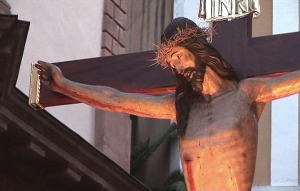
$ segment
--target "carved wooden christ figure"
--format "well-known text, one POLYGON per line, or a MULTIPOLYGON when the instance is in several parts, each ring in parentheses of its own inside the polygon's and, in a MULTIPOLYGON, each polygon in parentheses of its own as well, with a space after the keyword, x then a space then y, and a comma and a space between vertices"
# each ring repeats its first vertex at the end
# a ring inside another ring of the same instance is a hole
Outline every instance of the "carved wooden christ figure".
POLYGON ((281 98, 300 92, 300 71, 293 72, 276 78, 248 78, 238 82, 230 65, 207 41, 207 33, 201 29, 193 22, 185 18, 176 18, 171 22, 162 35, 162 43, 157 51, 157 62, 163 66, 170 68, 171 73, 176 81, 176 92, 168 95, 154 96, 121 92, 113 88, 102 86, 95 86, 77 83, 69 80, 64 77, 59 68, 51 64, 40 61, 36 66, 39 70, 41 82, 52 90, 61 93, 98 109, 110 111, 122 112, 144 117, 164 119, 170 119, 177 122, 177 129, 180 145, 180 155, 183 168, 186 186, 189 191, 212 190, 250 190, 253 180, 257 147, 257 136, 258 121, 265 104, 273 100, 281 98))

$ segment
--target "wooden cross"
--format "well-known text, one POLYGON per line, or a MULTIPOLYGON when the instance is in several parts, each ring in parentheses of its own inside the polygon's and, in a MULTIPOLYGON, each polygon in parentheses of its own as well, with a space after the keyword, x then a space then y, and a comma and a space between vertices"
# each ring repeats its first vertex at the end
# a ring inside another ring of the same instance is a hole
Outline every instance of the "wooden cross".
MULTIPOLYGON (((247 17, 230 21, 224 21, 213 24, 217 35, 214 36, 212 44, 233 67, 239 80, 250 77, 279 74, 300 69, 300 57, 299 53, 300 47, 300 32, 252 38, 252 14, 247 17)), ((125 92, 133 92, 149 94, 162 94, 174 91, 175 87, 175 83, 172 78, 168 69, 162 70, 160 66, 153 66, 155 55, 154 51, 148 51, 144 52, 135 53, 113 56, 87 59, 56 63, 61 69, 66 78, 79 82, 88 84, 109 86, 125 92)), ((46 87, 41 87, 40 103, 45 107, 64 104, 77 103, 77 101, 63 95, 50 91, 46 87)))

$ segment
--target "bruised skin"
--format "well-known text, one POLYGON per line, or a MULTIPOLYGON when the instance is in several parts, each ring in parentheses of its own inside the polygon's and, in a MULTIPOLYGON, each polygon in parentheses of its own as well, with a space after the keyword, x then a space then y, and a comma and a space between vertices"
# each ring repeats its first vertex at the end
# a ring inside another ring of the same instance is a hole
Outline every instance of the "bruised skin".
POLYGON ((180 140, 180 151, 186 184, 189 191, 201 191, 199 190, 212 191, 232 191, 236 190, 247 191, 251 189, 254 173, 256 155, 257 135, 257 122, 256 111, 252 108, 251 99, 240 91, 234 90, 222 95, 217 96, 211 100, 201 102, 197 102, 192 105, 186 133, 180 140))

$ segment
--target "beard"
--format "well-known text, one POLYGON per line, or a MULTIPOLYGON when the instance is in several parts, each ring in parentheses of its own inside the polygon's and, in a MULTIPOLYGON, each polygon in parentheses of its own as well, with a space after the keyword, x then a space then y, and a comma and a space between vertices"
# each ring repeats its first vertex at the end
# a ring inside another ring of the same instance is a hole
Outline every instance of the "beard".
POLYGON ((183 76, 186 81, 192 88, 194 92, 201 95, 202 94, 203 86, 203 82, 205 71, 206 66, 204 64, 196 63, 196 67, 190 67, 184 70, 183 75, 183 76))
POLYGON ((185 130, 187 126, 187 123, 189 115, 190 108, 193 103, 197 100, 202 99, 203 95, 202 96, 203 86, 203 82, 206 66, 206 65, 196 61, 195 66, 195 67, 186 68, 183 73, 184 74, 179 74, 174 70, 172 70, 175 75, 175 79, 177 80, 176 94, 175 92, 176 97, 175 106, 176 110, 177 130, 177 134, 180 136, 184 135, 185 130))

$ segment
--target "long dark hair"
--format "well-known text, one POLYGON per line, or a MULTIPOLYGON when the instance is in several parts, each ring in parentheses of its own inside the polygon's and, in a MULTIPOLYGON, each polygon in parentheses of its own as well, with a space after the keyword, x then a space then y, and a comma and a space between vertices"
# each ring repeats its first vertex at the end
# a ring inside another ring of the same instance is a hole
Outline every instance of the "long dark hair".
MULTIPOLYGON (((230 65, 219 53, 216 49, 207 42, 205 35, 203 35, 203 38, 196 37, 188 38, 181 42, 176 45, 181 46, 185 48, 191 52, 195 56, 196 60, 196 67, 199 72, 202 73, 198 80, 197 84, 202 91, 202 83, 206 67, 208 66, 222 78, 229 80, 236 80, 235 75, 233 69, 230 65)), ((184 76, 180 74, 173 68, 169 66, 170 69, 173 76, 176 81, 176 90, 175 94, 176 98, 175 105, 176 111, 177 129, 177 133, 179 137, 185 134, 185 129, 186 129, 189 116, 190 109, 192 105, 196 99, 202 99, 202 95, 194 91, 192 84, 188 82, 184 76)), ((162 35, 162 42, 169 40, 172 40, 172 36, 178 31, 178 29, 184 30, 190 27, 197 27, 201 33, 201 29, 192 21, 186 18, 181 17, 173 20, 171 22, 162 35)))

